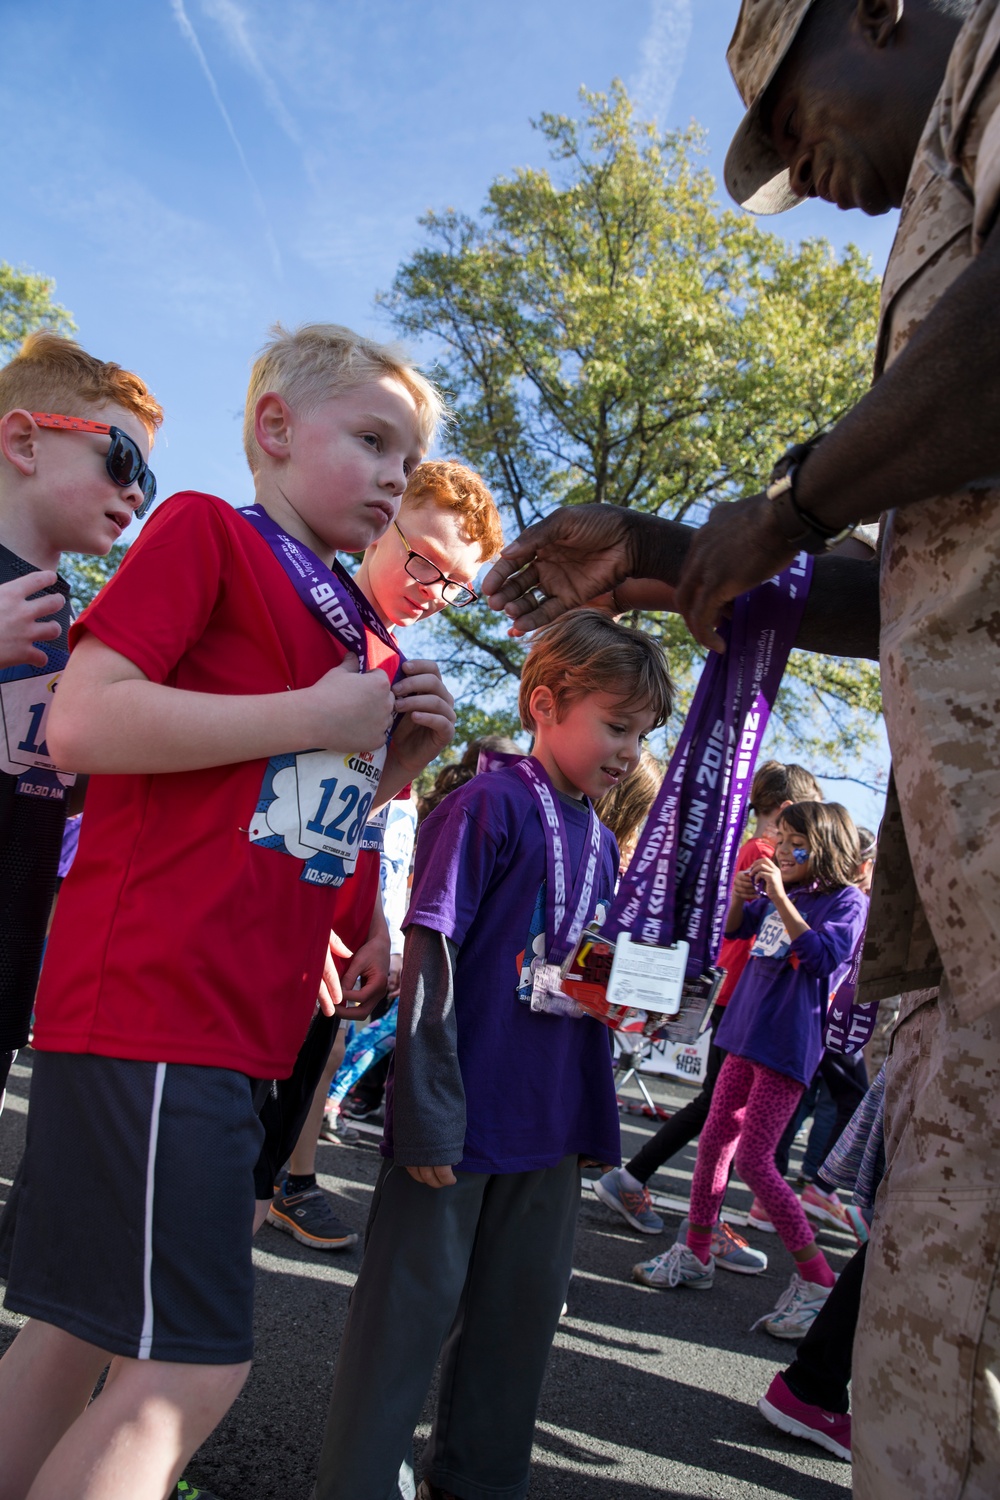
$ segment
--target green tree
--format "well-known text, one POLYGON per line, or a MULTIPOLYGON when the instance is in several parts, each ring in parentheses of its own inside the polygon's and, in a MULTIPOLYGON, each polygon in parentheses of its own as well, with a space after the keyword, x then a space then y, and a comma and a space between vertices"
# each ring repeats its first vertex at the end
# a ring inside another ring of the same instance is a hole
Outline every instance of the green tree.
MULTIPOLYGON (((493 182, 478 218, 432 210, 421 220, 427 238, 379 300, 401 332, 431 342, 456 412, 451 446, 489 479, 511 534, 558 505, 598 500, 696 523, 712 503, 756 492, 783 448, 827 426, 856 401, 870 378, 878 289, 868 262, 851 247, 839 259, 823 240, 792 248, 745 215, 719 210, 712 176, 699 163, 700 131, 658 133, 653 125, 635 121, 625 88, 616 81, 607 95, 582 91, 583 121, 545 113, 534 125, 547 142, 555 171, 523 169, 493 182)), ((803 743, 832 768, 845 763, 872 734, 879 706, 877 671, 866 663, 821 661, 794 655, 776 722, 801 750, 803 743)), ((436 628, 442 658, 462 682, 470 727, 508 729, 523 647, 507 638, 504 623, 484 609, 444 614, 436 628)), ((652 615, 641 622, 663 638, 678 678, 690 690, 700 654, 677 617, 652 615)))
POLYGON ((28 334, 44 327, 65 334, 73 332, 76 326, 69 312, 53 300, 55 280, 0 262, 0 364, 12 357, 28 334))

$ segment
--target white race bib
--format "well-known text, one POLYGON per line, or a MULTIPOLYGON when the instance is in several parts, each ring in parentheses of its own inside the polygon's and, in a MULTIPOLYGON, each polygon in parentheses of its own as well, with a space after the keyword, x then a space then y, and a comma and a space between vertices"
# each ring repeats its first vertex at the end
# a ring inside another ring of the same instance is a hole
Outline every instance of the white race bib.
POLYGON ((296 756, 296 776, 299 817, 298 842, 312 851, 331 855, 353 869, 387 755, 384 745, 379 751, 334 756, 326 752, 307 752, 296 756))
POLYGON ((0 683, 0 770, 19 777, 28 770, 39 769, 57 773, 63 785, 72 785, 76 779, 74 774, 59 771, 48 750, 45 740, 46 719, 61 672, 43 673, 0 683))
POLYGON ((682 940, 668 947, 631 942, 629 934, 623 931, 617 938, 607 990, 607 1000, 610 1005, 624 1006, 670 1016, 679 1013, 690 944, 682 940))

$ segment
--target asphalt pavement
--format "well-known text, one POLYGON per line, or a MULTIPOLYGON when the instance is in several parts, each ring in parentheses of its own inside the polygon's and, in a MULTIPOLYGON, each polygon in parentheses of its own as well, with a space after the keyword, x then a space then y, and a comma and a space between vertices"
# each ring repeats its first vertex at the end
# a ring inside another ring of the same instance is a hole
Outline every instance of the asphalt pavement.
MULTIPOLYGON (((791 1360, 794 1347, 750 1326, 772 1307, 792 1274, 792 1260, 774 1236, 748 1232, 749 1241, 769 1255, 768 1271, 754 1277, 719 1272, 710 1293, 654 1291, 629 1281, 630 1266, 670 1244, 682 1211, 666 1212, 667 1234, 657 1238, 635 1234, 585 1188, 568 1307, 554 1346, 541 1401, 530 1492, 531 1500, 767 1500, 843 1500, 850 1492, 850 1467, 774 1430, 755 1409, 773 1374, 791 1360)), ((253 1252, 257 1271, 255 1366, 229 1415, 192 1461, 187 1475, 224 1500, 309 1500, 336 1350, 361 1250, 319 1255, 265 1224, 253 1252)), ((362 1230, 379 1161, 373 1137, 359 1144, 319 1146, 320 1181, 337 1196, 340 1215, 362 1230)), ((31 1052, 16 1062, 0 1127, 0 1201, 5 1197, 23 1145, 31 1052)), ((652 1181, 653 1191, 681 1199, 687 1196, 694 1154, 690 1147, 652 1181)), ((833 1230, 822 1230, 819 1241, 837 1271, 854 1250, 853 1240, 833 1230)), ((651 1120, 623 1117, 624 1150, 630 1155, 655 1127, 651 1120)), ((693 1096, 690 1084, 656 1080, 652 1092, 670 1108, 693 1096)), ((0 1307, 0 1350, 6 1348, 21 1321, 0 1307)), ((734 1180, 725 1206, 737 1213, 750 1207, 748 1193, 734 1180)), ((417 1456, 429 1430, 433 1389, 417 1434, 417 1456)), ((198 1234, 197 1204, 192 1204, 189 1233, 198 1234)))

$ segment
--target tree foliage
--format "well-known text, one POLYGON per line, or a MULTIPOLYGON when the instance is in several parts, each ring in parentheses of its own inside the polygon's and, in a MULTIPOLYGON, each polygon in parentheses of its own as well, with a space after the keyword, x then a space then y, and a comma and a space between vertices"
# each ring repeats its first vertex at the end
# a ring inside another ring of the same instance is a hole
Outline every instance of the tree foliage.
MULTIPOLYGON (((700 164, 698 129, 663 134, 634 118, 626 90, 617 81, 607 95, 582 91, 583 120, 545 113, 534 125, 548 144, 553 170, 521 169, 492 183, 479 217, 432 210, 421 220, 426 239, 379 300, 401 332, 431 343, 456 412, 451 446, 492 484, 510 536, 557 505, 601 501, 697 523, 711 504, 756 492, 783 448, 834 422, 865 390, 871 369, 878 288, 867 261, 851 247, 838 258, 825 241, 808 241, 794 249, 744 215, 718 209, 713 178, 700 164)), ((793 738, 836 762, 853 753, 869 734, 879 707, 877 673, 869 664, 822 661, 795 654, 784 691, 781 718, 793 738)), ((523 649, 485 609, 440 616, 438 644, 483 729, 492 712, 508 723, 523 649)), ((676 617, 662 615, 641 621, 663 638, 677 676, 688 688, 700 654, 676 617)))
POLYGON ((53 300, 55 280, 0 262, 0 364, 12 357, 28 334, 44 327, 67 335, 75 330, 75 325, 69 312, 53 300))

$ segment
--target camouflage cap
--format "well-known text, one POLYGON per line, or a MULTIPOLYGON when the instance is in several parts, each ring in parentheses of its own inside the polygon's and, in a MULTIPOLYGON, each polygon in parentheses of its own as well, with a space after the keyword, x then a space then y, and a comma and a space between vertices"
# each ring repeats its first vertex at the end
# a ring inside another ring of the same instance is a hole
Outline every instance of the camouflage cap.
POLYGON ((787 210, 803 200, 790 189, 787 169, 766 135, 760 121, 760 105, 768 87, 789 50, 814 0, 742 0, 737 26, 726 55, 730 70, 747 111, 727 153, 724 171, 725 183, 734 200, 756 214, 773 214, 787 210))

